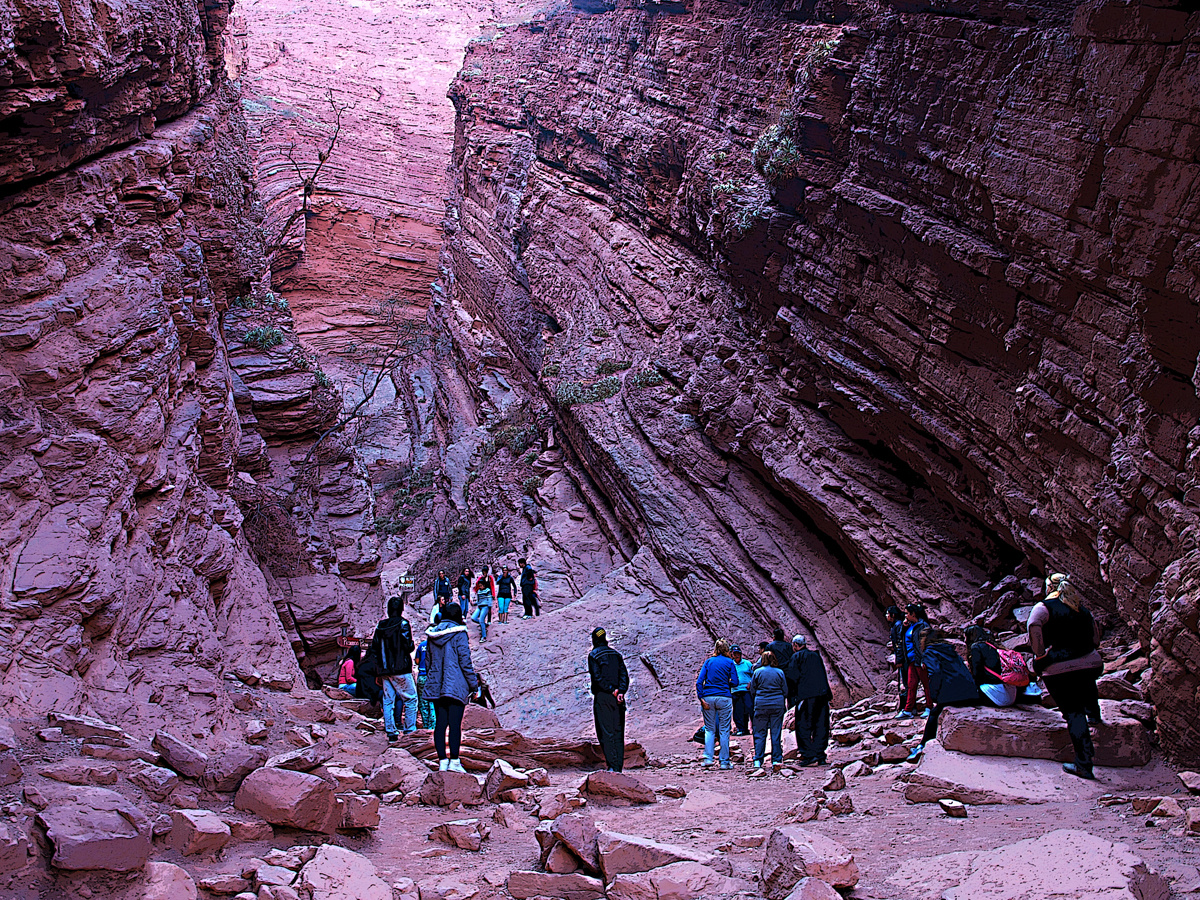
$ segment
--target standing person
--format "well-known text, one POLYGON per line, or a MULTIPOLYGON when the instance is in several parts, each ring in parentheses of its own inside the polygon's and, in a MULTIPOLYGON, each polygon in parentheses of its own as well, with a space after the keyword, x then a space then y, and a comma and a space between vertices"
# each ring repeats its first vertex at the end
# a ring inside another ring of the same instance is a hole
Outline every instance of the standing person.
POLYGON ((503 573, 497 583, 498 597, 498 621, 507 625, 510 605, 514 597, 517 584, 509 566, 505 565, 502 569, 503 573))
POLYGON ((768 732, 770 736, 773 771, 780 771, 782 759, 782 724, 787 705, 787 682, 783 671, 778 667, 774 654, 767 649, 761 653, 759 665, 753 672, 749 690, 754 712, 754 768, 763 769, 768 732))
POLYGON ((766 649, 771 651, 775 657, 777 666, 782 670, 785 670, 793 651, 791 644, 785 640, 785 633, 782 628, 776 627, 773 632, 773 641, 767 645, 766 649))
POLYGON ((907 691, 907 663, 905 658, 903 638, 905 629, 904 615, 898 606, 893 605, 888 607, 885 614, 889 625, 890 642, 892 647, 894 661, 898 671, 899 698, 897 712, 904 709, 907 691))
POLYGON ((378 665, 376 681, 382 686, 383 720, 389 742, 398 741, 397 725, 407 734, 416 730, 416 707, 417 693, 412 671, 412 654, 415 649, 410 624, 403 616, 404 597, 391 597, 388 601, 388 617, 379 622, 374 634, 370 651, 378 665), (400 722, 396 722, 395 709, 398 700, 400 707, 400 722))
POLYGON ((463 571, 458 580, 457 585, 458 597, 461 611, 465 619, 470 605, 471 591, 474 581, 474 575, 473 570, 469 567, 464 567, 463 571))
POLYGON ((608 646, 606 631, 602 628, 595 628, 591 634, 592 648, 588 657, 588 665, 593 703, 594 720, 597 736, 605 758, 608 771, 619 772, 623 771, 624 753, 624 738, 626 711, 625 696, 629 686, 629 677, 622 654, 608 646))
POLYGON ((357 668, 361 658, 361 648, 356 644, 349 648, 346 658, 339 667, 338 680, 338 688, 353 695, 356 691, 357 681, 357 668))
POLYGON ((729 644, 722 638, 714 643, 713 654, 704 663, 697 678, 696 687, 702 710, 705 727, 705 754, 703 765, 708 768, 713 765, 714 744, 719 737, 720 744, 720 769, 730 769, 729 746, 729 737, 732 709, 732 690, 738 683, 737 670, 729 656, 729 644))
POLYGON ((918 604, 909 604, 906 608, 905 625, 903 640, 907 669, 906 682, 906 700, 904 708, 896 714, 896 718, 913 718, 915 714, 916 690, 919 683, 924 692, 926 706, 925 715, 929 715, 930 696, 928 680, 928 673, 921 656, 922 633, 931 627, 927 621, 924 607, 918 604))
POLYGON ((426 687, 427 677, 428 639, 423 637, 416 650, 417 672, 418 713, 423 729, 433 729, 435 716, 433 705, 429 700, 426 687))
POLYGON ((534 615, 540 616, 540 602, 539 587, 536 572, 532 566, 525 558, 520 558, 517 563, 521 568, 520 584, 524 609, 523 619, 527 619, 534 615))
POLYGON ((491 620, 493 602, 496 595, 496 585, 487 565, 483 565, 479 578, 475 584, 475 593, 476 607, 471 619, 480 625, 481 633, 481 642, 487 640, 487 623, 491 620))
POLYGON ((1066 575, 1056 575, 1047 580, 1055 590, 1034 607, 1028 621, 1028 634, 1034 655, 1033 668, 1039 674, 1066 721, 1075 756, 1074 762, 1062 765, 1065 772, 1086 779, 1093 779, 1094 747, 1089 729, 1089 720, 1099 725, 1100 713, 1096 680, 1103 672, 1103 662, 1097 649, 1100 639, 1099 627, 1066 575))
POLYGON ((732 717, 738 734, 742 736, 749 734, 749 717, 751 713, 753 704, 749 691, 749 687, 753 671, 753 665, 750 661, 743 658, 741 647, 734 645, 729 649, 738 675, 738 685, 732 691, 733 703, 732 717))
POLYGON ((439 770, 465 771, 460 761, 461 729, 465 706, 479 686, 479 680, 471 661, 467 629, 463 623, 461 606, 451 603, 445 607, 442 621, 427 630, 427 671, 426 690, 435 712, 434 742, 439 761, 439 770))
POLYGON ((434 583, 434 601, 435 605, 451 600, 453 593, 453 586, 451 580, 444 570, 439 570, 438 575, 434 583))
POLYGON ((801 766, 826 765, 830 726, 830 703, 832 696, 825 667, 820 654, 808 648, 805 635, 794 635, 793 642, 794 653, 788 665, 796 671, 795 698, 797 702, 795 720, 795 730, 801 766))
POLYGON ((921 743, 908 755, 907 762, 916 762, 923 752, 924 746, 936 736, 939 718, 945 708, 949 706, 978 706, 981 700, 980 692, 973 677, 955 648, 941 634, 928 627, 921 634, 921 654, 927 673, 927 699, 933 706, 924 728, 921 743))

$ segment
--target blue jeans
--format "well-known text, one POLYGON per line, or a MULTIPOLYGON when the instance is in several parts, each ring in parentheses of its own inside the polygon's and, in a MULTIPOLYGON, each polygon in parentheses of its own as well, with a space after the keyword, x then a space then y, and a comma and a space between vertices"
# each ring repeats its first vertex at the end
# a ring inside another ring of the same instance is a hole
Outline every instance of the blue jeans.
POLYGON ((780 707, 775 709, 756 710, 753 718, 755 751, 754 760, 757 765, 761 766, 764 760, 768 734, 769 730, 771 741, 771 752, 773 764, 778 765, 782 762, 782 725, 785 708, 780 707))
POLYGON ((702 709, 705 728, 705 761, 711 763, 713 758, 715 740, 719 735, 720 747, 720 765, 729 765, 729 736, 732 713, 732 697, 710 696, 702 698, 710 708, 702 709))
POLYGON ((470 603, 469 592, 464 594, 460 594, 459 601, 462 612, 465 618, 467 616, 470 603))
POLYGON ((471 618, 480 625, 481 633, 481 640, 486 640, 487 634, 487 623, 491 616, 491 605, 477 607, 471 618))
POLYGON ((383 696, 382 701, 385 730, 389 735, 395 734, 397 730, 394 712, 394 708, 398 699, 401 707, 402 730, 406 733, 416 730, 416 711, 417 693, 415 681, 411 674, 383 676, 383 696))

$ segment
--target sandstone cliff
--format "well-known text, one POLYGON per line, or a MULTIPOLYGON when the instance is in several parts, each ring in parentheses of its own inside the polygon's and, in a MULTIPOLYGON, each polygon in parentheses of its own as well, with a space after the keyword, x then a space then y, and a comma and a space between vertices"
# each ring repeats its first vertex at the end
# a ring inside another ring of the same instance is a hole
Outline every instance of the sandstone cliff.
POLYGON ((568 448, 561 467, 619 553, 650 546, 694 617, 715 633, 756 633, 766 620, 810 631, 832 660, 843 688, 856 693, 877 682, 883 605, 921 600, 950 622, 1031 599, 1046 570, 1070 570, 1110 629, 1129 628, 1152 653, 1161 734, 1172 752, 1193 757, 1200 741, 1192 715, 1200 669, 1193 555, 1197 522, 1198 211, 1196 106, 1200 23, 1183 3, 892 3, 586 3, 473 42, 451 93, 458 115, 441 315, 474 403, 494 420, 518 408, 527 422, 548 413, 568 448))

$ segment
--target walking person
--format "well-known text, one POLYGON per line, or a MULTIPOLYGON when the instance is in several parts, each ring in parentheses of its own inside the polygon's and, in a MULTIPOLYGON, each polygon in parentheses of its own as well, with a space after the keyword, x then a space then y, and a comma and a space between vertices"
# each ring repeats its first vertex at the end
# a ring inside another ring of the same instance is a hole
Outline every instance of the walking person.
POLYGON ((471 592, 474 581, 474 575, 473 570, 469 567, 465 567, 457 582, 458 598, 464 620, 470 607, 471 592))
POLYGON ((426 631, 427 649, 427 669, 426 690, 435 712, 434 742, 440 770, 465 771, 460 760, 462 721, 466 705, 479 687, 479 679, 472 666, 467 630, 463 622, 461 606, 451 603, 445 607, 442 620, 426 631))
POLYGON ((517 563, 521 568, 520 584, 524 609, 524 614, 522 618, 527 619, 534 615, 540 616, 540 600, 539 589, 536 572, 532 566, 525 558, 520 558, 517 563))
POLYGON ((591 632, 592 648, 588 657, 588 665, 593 703, 594 720, 597 737, 604 755, 608 771, 619 772, 623 771, 626 707, 625 696, 629 686, 629 677, 622 654, 608 646, 606 631, 602 628, 596 628, 591 632))
POLYGON ((930 696, 928 680, 928 673, 921 656, 922 633, 930 628, 924 607, 918 604, 910 604, 906 606, 905 627, 902 638, 907 669, 906 682, 906 701, 903 709, 896 714, 896 718, 913 718, 915 714, 916 692, 918 684, 923 688, 926 706, 925 715, 929 715, 930 696))
POLYGON ((782 743, 782 725, 787 703, 787 681, 772 652, 767 649, 761 653, 759 665, 752 673, 749 692, 753 705, 754 725, 754 769, 759 770, 763 769, 768 734, 770 734, 773 771, 779 772, 783 756, 782 743))
POLYGON ((795 728, 800 766, 824 765, 827 761, 827 751, 830 729, 830 703, 832 696, 824 663, 819 653, 809 648, 805 636, 797 634, 792 638, 793 654, 789 662, 789 669, 795 672, 795 688, 794 697, 796 701, 795 728))
POLYGON ((895 664, 898 672, 898 681, 899 697, 897 711, 904 710, 907 691, 907 664, 904 652, 904 644, 903 640, 905 627, 904 615, 898 606, 893 605, 888 607, 885 614, 889 627, 890 640, 895 664))
POLYGON ((433 729, 435 716, 433 704, 428 700, 427 679, 428 638, 423 638, 416 648, 417 675, 418 713, 421 726, 426 729, 433 729))
POLYGON ((452 582, 444 570, 439 570, 438 575, 434 583, 434 601, 435 605, 450 601, 453 595, 453 587, 452 582))
POLYGON ((1047 581, 1054 589, 1045 600, 1035 605, 1028 620, 1028 633, 1034 657, 1033 665, 1066 721, 1075 756, 1074 762, 1062 765, 1065 772, 1085 779, 1094 779, 1094 747, 1088 723, 1100 724, 1100 711, 1096 680, 1103 672, 1103 663, 1097 648, 1100 640, 1099 627, 1067 576, 1057 574, 1047 581))
POLYGON ((475 597, 476 607, 471 619, 479 624, 481 632, 481 642, 487 641, 487 623, 491 620, 493 603, 496 595, 496 583, 489 570, 488 566, 484 565, 478 579, 475 584, 475 597))
POLYGON ((517 580, 513 577, 510 567, 506 565, 502 568, 503 573, 497 583, 498 622, 508 624, 509 608, 514 597, 517 586, 517 580))
POLYGON ((412 654, 415 650, 410 623, 403 617, 404 597, 391 597, 388 601, 388 617, 377 624, 370 651, 377 664, 376 682, 382 687, 383 720, 389 742, 398 741, 397 727, 408 733, 416 731, 416 686, 412 673, 413 669, 412 654), (399 718, 394 714, 397 703, 400 707, 399 718))
POLYGON ((720 769, 730 769, 729 737, 732 714, 732 691, 738 681, 737 670, 729 656, 729 644, 722 638, 714 643, 713 654, 704 663, 697 678, 696 687, 702 710, 705 728, 705 754, 703 764, 706 768, 712 766, 715 742, 720 739, 720 769))
POLYGON ((749 718, 752 711, 753 703, 750 695, 749 688, 754 666, 749 660, 743 658, 741 648, 734 644, 730 649, 731 656, 738 674, 738 685, 732 690, 733 704, 732 716, 737 735, 743 736, 749 734, 749 718))

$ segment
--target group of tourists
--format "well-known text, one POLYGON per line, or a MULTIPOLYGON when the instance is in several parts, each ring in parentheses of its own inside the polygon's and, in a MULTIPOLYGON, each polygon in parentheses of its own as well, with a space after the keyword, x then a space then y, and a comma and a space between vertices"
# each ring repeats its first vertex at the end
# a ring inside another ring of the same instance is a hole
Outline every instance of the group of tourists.
POLYGON ((900 701, 897 718, 916 717, 917 686, 924 690, 926 722, 920 744, 910 753, 909 762, 919 759, 926 743, 935 737, 940 714, 946 707, 987 705, 1001 707, 1040 700, 1042 691, 1035 678, 1040 677, 1066 721, 1076 759, 1062 768, 1071 775, 1093 780, 1094 747, 1088 726, 1101 724, 1097 680, 1103 671, 1099 628, 1067 575, 1056 573, 1046 579, 1046 598, 1033 607, 1027 625, 1032 664, 1019 652, 1002 646, 984 627, 970 626, 965 631, 966 663, 944 633, 930 626, 923 606, 910 603, 903 613, 895 606, 887 610, 895 659, 899 672, 900 701))
POLYGON ((487 641, 488 624, 492 621, 493 606, 496 608, 498 623, 504 624, 509 622, 509 609, 519 586, 524 613, 522 619, 540 616, 541 609, 536 572, 525 558, 519 558, 518 563, 520 570, 519 581, 508 564, 492 566, 484 565, 477 577, 470 566, 464 568, 454 586, 444 570, 439 571, 434 587, 434 603, 431 612, 431 623, 435 622, 443 606, 454 603, 454 589, 458 595, 457 602, 465 620, 474 600, 474 611, 470 613, 470 620, 480 625, 480 641, 487 641))

